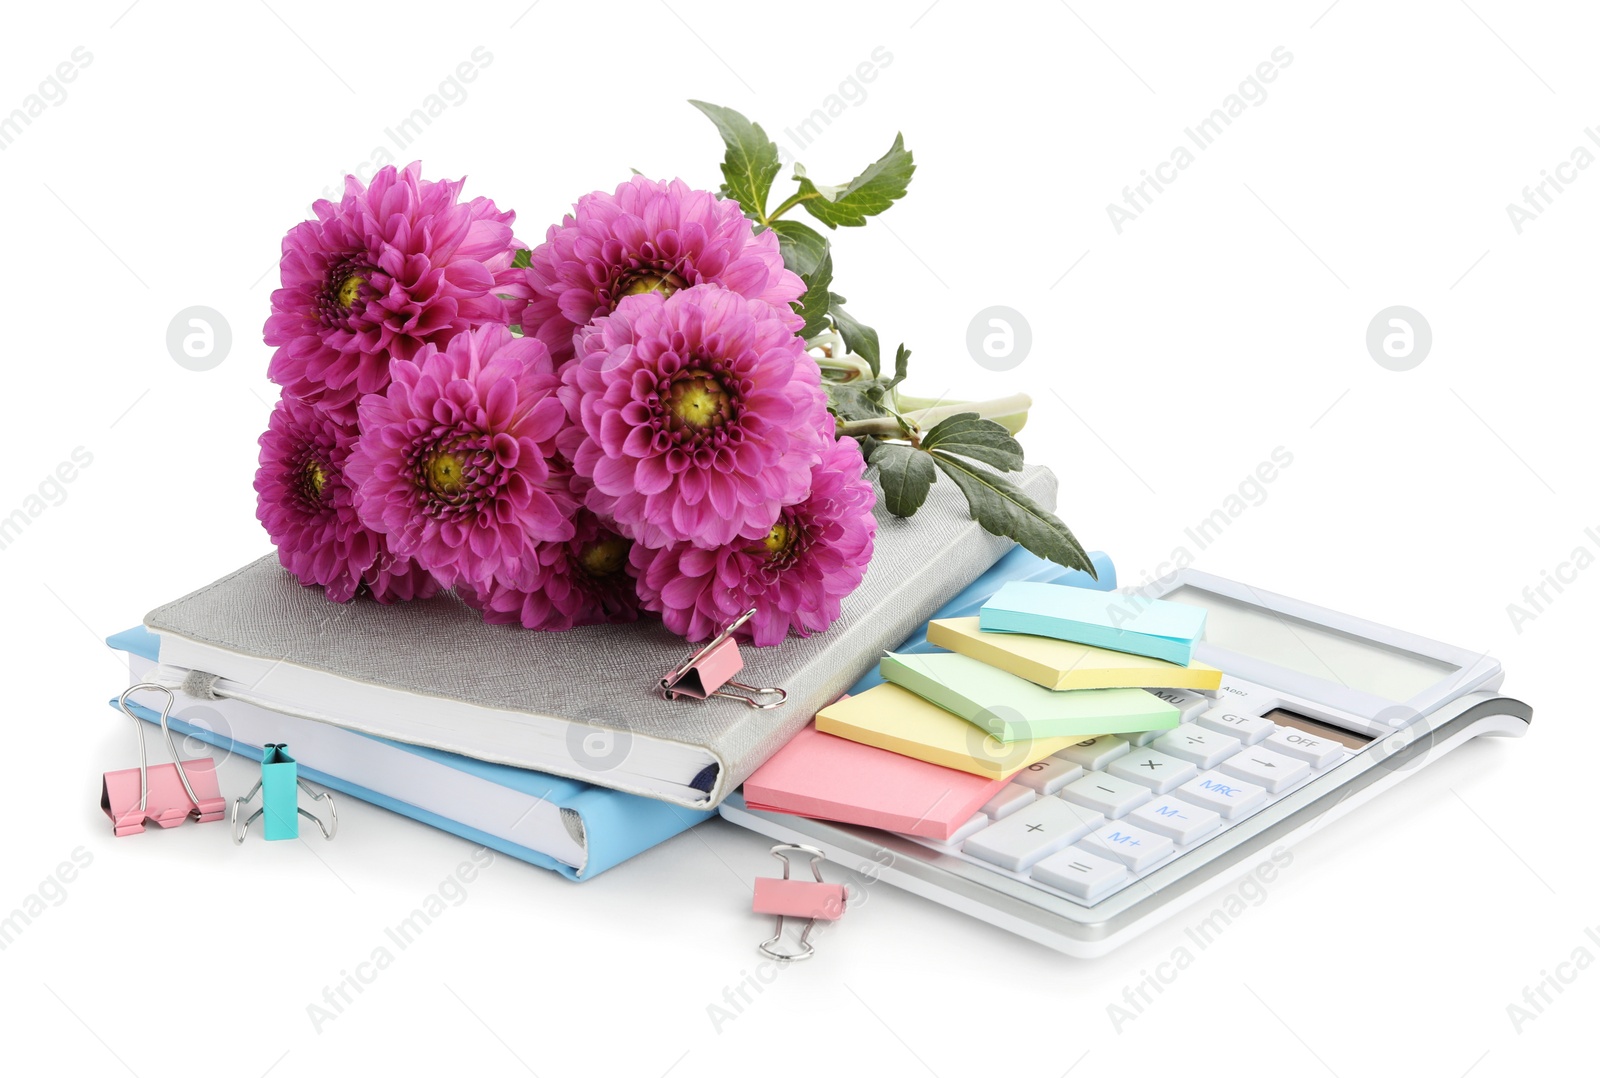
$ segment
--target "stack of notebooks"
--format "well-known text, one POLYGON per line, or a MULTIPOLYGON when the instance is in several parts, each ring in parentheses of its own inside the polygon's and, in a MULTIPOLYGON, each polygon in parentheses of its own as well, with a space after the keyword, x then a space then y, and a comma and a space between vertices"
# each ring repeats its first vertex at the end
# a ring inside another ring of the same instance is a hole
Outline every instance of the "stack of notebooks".
MULTIPOLYGON (((976 524, 955 485, 938 484, 914 520, 879 513, 877 549, 864 580, 829 631, 764 649, 744 648, 745 680, 785 688, 789 701, 777 710, 755 711, 728 699, 664 701, 656 690, 661 678, 683 661, 690 647, 655 622, 596 626, 551 634, 488 624, 451 594, 388 607, 362 600, 340 606, 296 582, 271 555, 147 614, 142 625, 108 641, 128 656, 132 679, 178 688, 200 673, 219 699, 182 697, 171 714, 176 732, 255 760, 266 743, 287 743, 306 778, 575 879, 586 879, 706 819, 723 797, 811 723, 811 718, 932 617, 966 617, 1007 581, 1061 579, 1067 571, 1041 562, 976 524)), ((1032 467, 1017 480, 1031 499, 1053 506, 1056 481, 1047 469, 1032 467)), ((1094 555, 1103 587, 1114 579, 1108 559, 1094 555)), ((159 702, 159 695, 134 695, 134 704, 159 702)), ((137 716, 155 722, 158 714, 135 706, 137 716)))
POLYGON ((851 694, 818 711, 814 724, 757 770, 744 787, 748 807, 869 826, 940 841, 948 840, 1021 770, 1049 766, 1050 756, 1097 736, 1176 728, 1180 712, 1163 694, 1177 689, 1213 692, 1220 687, 1221 671, 1193 659, 1193 646, 1203 635, 1205 610, 1184 604, 1139 599, 1085 588, 1079 580, 1056 582, 1012 580, 999 587, 974 616, 939 617, 928 624, 924 638, 879 660, 876 678, 864 678, 851 694))

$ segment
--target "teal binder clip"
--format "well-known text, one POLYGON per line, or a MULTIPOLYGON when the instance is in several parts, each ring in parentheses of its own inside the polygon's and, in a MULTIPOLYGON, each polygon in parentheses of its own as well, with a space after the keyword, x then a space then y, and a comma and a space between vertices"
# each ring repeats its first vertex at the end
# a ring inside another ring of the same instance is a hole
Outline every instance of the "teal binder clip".
POLYGON ((296 761, 289 755, 285 744, 268 744, 263 747, 260 778, 245 796, 234 800, 232 812, 233 841, 242 845, 251 823, 263 818, 263 835, 267 841, 299 838, 299 817, 304 816, 317 824, 326 841, 335 837, 338 825, 335 803, 329 793, 316 791, 298 777, 296 761), (298 804, 298 792, 303 789, 313 800, 327 803, 329 823, 325 822, 298 804), (260 791, 262 805, 240 824, 241 809, 260 791))

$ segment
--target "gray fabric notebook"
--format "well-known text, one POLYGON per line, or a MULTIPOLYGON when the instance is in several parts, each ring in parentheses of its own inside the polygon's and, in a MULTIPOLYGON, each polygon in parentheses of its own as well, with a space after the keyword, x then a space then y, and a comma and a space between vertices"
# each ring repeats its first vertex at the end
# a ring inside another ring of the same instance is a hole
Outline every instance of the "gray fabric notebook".
MULTIPOLYGON (((269 555, 146 616, 145 624, 160 637, 161 682, 178 687, 191 670, 217 676, 213 691, 287 713, 405 742, 556 774, 698 808, 713 806, 873 665, 1011 547, 1010 541, 988 534, 974 521, 954 483, 936 483, 925 506, 908 521, 890 517, 880 508, 876 553, 861 586, 845 601, 840 619, 826 632, 769 648, 744 647, 743 683, 785 688, 788 702, 773 710, 755 710, 729 699, 667 701, 658 693, 659 680, 695 650, 654 621, 543 633, 487 624, 452 595, 386 607, 364 599, 343 605, 329 602, 319 588, 303 587, 269 555)), ((1030 466, 1016 480, 1025 492, 1047 508, 1055 502, 1056 480, 1046 468, 1030 466)))

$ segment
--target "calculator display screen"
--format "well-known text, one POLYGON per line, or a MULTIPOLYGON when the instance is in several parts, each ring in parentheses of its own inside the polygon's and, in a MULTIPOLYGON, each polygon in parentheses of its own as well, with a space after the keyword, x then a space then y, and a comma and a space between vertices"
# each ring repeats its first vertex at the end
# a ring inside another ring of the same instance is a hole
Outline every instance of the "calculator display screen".
POLYGON ((1207 611, 1204 639, 1207 644, 1289 670, 1393 701, 1408 701, 1460 669, 1445 661, 1393 648, 1372 640, 1313 623, 1185 584, 1164 596, 1166 600, 1204 607, 1207 611))

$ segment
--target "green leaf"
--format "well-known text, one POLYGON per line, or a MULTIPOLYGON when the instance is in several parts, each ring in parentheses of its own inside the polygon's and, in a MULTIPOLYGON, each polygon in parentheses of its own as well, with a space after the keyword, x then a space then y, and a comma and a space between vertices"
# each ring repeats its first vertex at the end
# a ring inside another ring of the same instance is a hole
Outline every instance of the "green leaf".
POLYGON ((781 252, 786 268, 808 279, 828 250, 828 242, 825 237, 801 222, 789 220, 772 221, 769 227, 777 234, 781 252))
POLYGON ((932 451, 931 455, 940 469, 960 487, 968 502, 973 517, 988 532, 1014 540, 1034 554, 1069 568, 1080 569, 1094 576, 1096 571, 1084 550, 1064 523, 1036 503, 1008 480, 943 451, 932 451))
POLYGON ((878 467, 880 480, 884 493, 884 504, 890 513, 899 517, 910 517, 921 507, 937 477, 933 459, 927 452, 907 444, 886 442, 876 445, 869 462, 878 467))
POLYGON ((907 377, 908 363, 911 352, 901 343, 897 348, 895 366, 895 372, 893 378, 886 384, 888 388, 892 389, 903 381, 907 377))
POLYGON ((805 318, 805 325, 798 333, 803 339, 808 340, 828 327, 827 317, 831 294, 829 290, 832 275, 831 254, 825 254, 810 275, 804 277, 807 287, 798 304, 799 313, 805 318))
POLYGON ((808 213, 831 228, 842 225, 852 227, 865 225, 867 217, 881 213, 905 194, 915 168, 912 153, 904 148, 902 135, 898 134, 890 150, 847 184, 839 188, 819 187, 807 177, 803 168, 797 164, 794 177, 801 184, 798 196, 808 213))
POLYGON ((936 450, 980 461, 1002 471, 1017 471, 1024 465, 1023 449, 1004 427, 994 421, 980 418, 976 412, 965 412, 948 417, 937 424, 922 437, 922 447, 930 452, 936 450))
POLYGON ((727 148, 722 168, 723 179, 722 194, 738 202, 747 217, 764 223, 766 217, 766 204, 771 185, 781 166, 777 148, 761 127, 734 110, 700 101, 690 100, 692 104, 714 122, 727 148))
POLYGON ((849 350, 867 361, 875 378, 880 371, 880 347, 877 332, 854 319, 843 307, 845 298, 835 293, 831 293, 829 315, 849 350))
POLYGON ((512 267, 517 268, 528 268, 531 264, 531 249, 525 248, 517 250, 513 258, 512 267))
POLYGON ((883 417, 891 415, 882 402, 886 392, 882 381, 874 379, 847 383, 828 382, 823 385, 829 399, 829 410, 841 421, 846 422, 883 417))

